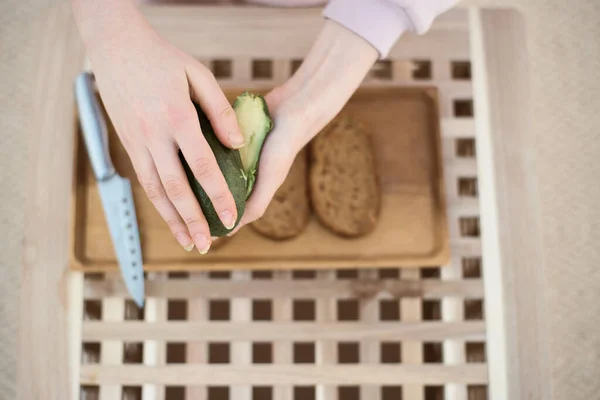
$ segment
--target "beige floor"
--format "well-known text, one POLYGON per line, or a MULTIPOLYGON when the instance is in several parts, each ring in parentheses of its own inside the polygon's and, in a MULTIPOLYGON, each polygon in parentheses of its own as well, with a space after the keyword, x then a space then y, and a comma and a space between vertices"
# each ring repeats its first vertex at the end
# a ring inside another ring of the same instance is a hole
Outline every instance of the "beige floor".
MULTIPOLYGON (((547 358, 551 366, 552 380, 548 384, 556 399, 600 399, 600 320, 600 145, 600 0, 567 1, 563 0, 467 0, 479 4, 521 4, 529 16, 529 43, 534 101, 534 127, 538 146, 531 150, 532 159, 536 161, 538 191, 541 195, 539 213, 543 222, 545 265, 540 265, 545 308, 543 317, 550 335, 547 358)), ((0 5, 0 236, 2 245, 0 251, 0 399, 14 398, 16 342, 18 318, 18 288, 24 215, 22 205, 26 196, 26 157, 27 123, 30 118, 30 90, 34 67, 26 62, 31 59, 33 37, 27 34, 31 21, 50 4, 58 0, 1 0, 0 5)))

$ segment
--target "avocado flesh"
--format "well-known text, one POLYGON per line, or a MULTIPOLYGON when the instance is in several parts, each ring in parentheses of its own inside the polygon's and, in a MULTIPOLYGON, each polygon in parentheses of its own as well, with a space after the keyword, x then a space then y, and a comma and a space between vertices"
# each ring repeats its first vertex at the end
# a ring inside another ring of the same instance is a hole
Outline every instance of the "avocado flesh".
POLYGON ((250 196, 256 180, 258 162, 260 158, 260 154, 266 137, 273 127, 273 123, 264 98, 260 95, 245 92, 237 98, 233 106, 240 130, 245 139, 245 145, 239 151, 245 174, 247 181, 247 190, 246 197, 250 196))

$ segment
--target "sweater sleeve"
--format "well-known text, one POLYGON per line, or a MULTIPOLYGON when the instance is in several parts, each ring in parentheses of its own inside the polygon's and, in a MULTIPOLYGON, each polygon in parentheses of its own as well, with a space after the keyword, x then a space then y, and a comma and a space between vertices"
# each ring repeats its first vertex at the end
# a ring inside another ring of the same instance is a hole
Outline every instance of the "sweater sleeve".
POLYGON ((331 0, 325 8, 323 14, 327 18, 337 22, 363 38, 378 50, 381 58, 385 58, 392 47, 403 33, 407 31, 417 34, 422 34, 428 31, 432 23, 436 17, 454 6, 457 0, 331 0))

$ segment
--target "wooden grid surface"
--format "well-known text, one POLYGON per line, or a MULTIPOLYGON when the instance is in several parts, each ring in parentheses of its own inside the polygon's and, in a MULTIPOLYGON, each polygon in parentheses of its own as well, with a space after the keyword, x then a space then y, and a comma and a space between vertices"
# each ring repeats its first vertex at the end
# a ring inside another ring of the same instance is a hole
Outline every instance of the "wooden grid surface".
MULTIPOLYGON (((176 272, 147 274, 147 304, 141 311, 128 299, 118 274, 86 274, 84 281, 80 382, 80 399, 207 400, 360 400, 472 400, 487 399, 487 376, 478 195, 470 63, 464 58, 379 61, 365 81, 365 85, 435 85, 439 90, 449 225, 453 257, 446 267, 373 270, 297 271, 176 272)), ((210 67, 223 85, 246 83, 272 85, 283 81, 296 70, 302 60, 236 59, 200 60, 210 67)))

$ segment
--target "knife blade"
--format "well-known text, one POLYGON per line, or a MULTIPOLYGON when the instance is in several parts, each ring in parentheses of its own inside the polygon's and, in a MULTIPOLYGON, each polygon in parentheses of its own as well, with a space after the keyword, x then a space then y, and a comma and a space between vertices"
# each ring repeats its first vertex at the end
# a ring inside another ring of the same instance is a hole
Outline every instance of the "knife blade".
POLYGON ((95 177, 113 246, 124 281, 129 294, 138 306, 142 307, 144 303, 145 291, 143 268, 140 240, 131 186, 129 180, 118 175, 112 163, 108 148, 108 139, 106 123, 95 95, 92 73, 84 72, 77 77, 75 84, 76 100, 82 134, 95 177))

